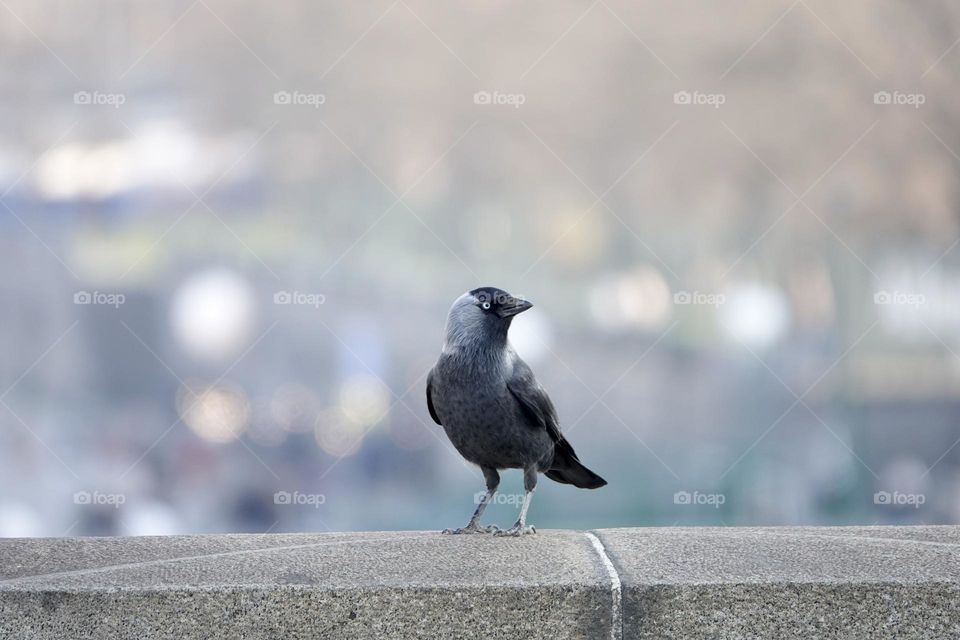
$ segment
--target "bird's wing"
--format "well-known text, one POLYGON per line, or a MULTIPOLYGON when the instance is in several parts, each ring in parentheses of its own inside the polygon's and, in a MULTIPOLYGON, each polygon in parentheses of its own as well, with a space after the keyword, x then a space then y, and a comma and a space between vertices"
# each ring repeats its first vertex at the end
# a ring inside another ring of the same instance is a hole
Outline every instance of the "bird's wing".
POLYGON ((560 430, 558 417, 554 406, 547 393, 536 379, 531 369, 524 361, 517 357, 515 361, 512 375, 507 381, 507 387, 533 425, 546 430, 554 442, 565 442, 560 430))
POLYGON ((546 429, 549 436, 554 443, 555 451, 551 469, 546 472, 547 477, 563 483, 573 484, 580 487, 596 488, 606 483, 603 479, 582 466, 572 446, 563 436, 560 430, 558 417, 554 406, 546 392, 536 379, 529 366, 517 356, 514 366, 513 373, 507 381, 508 389, 517 401, 533 427, 546 429))
POLYGON ((426 397, 429 414, 436 424, 443 426, 436 412, 432 398, 432 387, 434 372, 432 368, 427 377, 426 392, 426 397))

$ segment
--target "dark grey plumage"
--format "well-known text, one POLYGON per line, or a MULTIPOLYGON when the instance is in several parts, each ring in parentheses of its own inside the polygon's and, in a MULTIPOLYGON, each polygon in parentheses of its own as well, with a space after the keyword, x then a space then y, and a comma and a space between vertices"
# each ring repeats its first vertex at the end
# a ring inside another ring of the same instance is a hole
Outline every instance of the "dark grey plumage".
POLYGON ((531 307, 530 303, 496 288, 484 287, 466 293, 454 302, 448 317, 442 354, 427 378, 427 402, 431 417, 443 427, 452 444, 464 458, 480 467, 486 480, 487 491, 467 526, 459 529, 447 529, 445 533, 495 532, 507 535, 534 533, 535 529, 524 522, 539 472, 556 481, 584 488, 599 488, 607 482, 581 464, 571 446, 561 434, 555 408, 530 368, 509 345, 507 335, 513 317, 531 307), (511 529, 501 532, 494 527, 479 527, 479 518, 499 485, 499 469, 523 469, 526 494, 518 521, 511 529))

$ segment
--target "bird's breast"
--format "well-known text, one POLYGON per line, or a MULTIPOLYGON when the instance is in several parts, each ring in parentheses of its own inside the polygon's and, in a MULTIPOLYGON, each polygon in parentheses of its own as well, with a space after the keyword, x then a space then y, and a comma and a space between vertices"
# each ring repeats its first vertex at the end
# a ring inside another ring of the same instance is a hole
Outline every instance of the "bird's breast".
POLYGON ((441 369, 436 371, 432 399, 439 418, 450 441, 460 454, 469 461, 479 465, 497 468, 521 468, 540 458, 551 445, 545 432, 527 426, 518 405, 506 385, 506 381, 501 376, 490 376, 460 368, 447 377, 441 369))

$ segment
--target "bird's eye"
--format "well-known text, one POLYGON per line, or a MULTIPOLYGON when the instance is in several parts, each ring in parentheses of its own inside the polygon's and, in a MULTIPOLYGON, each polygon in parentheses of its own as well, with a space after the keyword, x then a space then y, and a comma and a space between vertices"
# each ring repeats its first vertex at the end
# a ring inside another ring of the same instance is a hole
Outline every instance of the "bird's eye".
POLYGON ((482 305, 481 305, 484 310, 488 310, 491 308, 491 304, 488 302, 483 302, 482 305))

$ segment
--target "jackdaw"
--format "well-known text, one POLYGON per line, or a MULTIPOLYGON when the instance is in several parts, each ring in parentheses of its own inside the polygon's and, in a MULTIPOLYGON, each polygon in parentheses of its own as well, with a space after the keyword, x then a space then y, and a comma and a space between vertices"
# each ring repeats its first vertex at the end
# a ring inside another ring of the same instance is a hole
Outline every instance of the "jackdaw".
POLYGON ((530 368, 511 347, 507 336, 513 317, 533 306, 530 302, 493 287, 481 287, 462 295, 453 303, 448 316, 441 356, 428 375, 426 393, 429 412, 434 421, 443 427, 452 444, 465 459, 481 468, 486 482, 486 491, 468 524, 463 528, 443 530, 451 534, 490 532, 514 536, 535 533, 535 527, 526 525, 526 517, 539 472, 557 482, 591 490, 607 485, 606 481, 581 464, 572 447, 561 433, 555 408, 530 368), (499 485, 501 469, 523 469, 525 494, 518 520, 509 530, 501 531, 495 526, 481 527, 478 521, 499 485))

